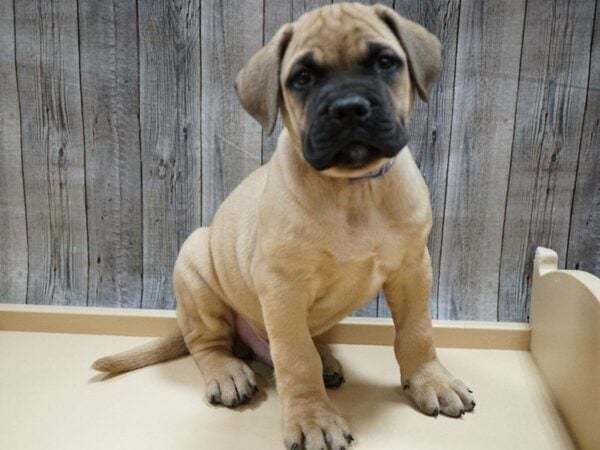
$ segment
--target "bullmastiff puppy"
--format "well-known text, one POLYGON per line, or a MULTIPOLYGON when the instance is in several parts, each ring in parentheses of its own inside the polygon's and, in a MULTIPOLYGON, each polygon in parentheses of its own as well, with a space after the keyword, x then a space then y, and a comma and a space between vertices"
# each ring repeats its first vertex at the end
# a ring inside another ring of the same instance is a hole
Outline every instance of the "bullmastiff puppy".
POLYGON ((352 441, 351 430, 327 396, 326 385, 338 385, 343 380, 340 366, 325 345, 315 344, 314 338, 374 297, 380 288, 384 289, 396 330, 394 349, 401 372, 401 382, 414 404, 425 414, 458 417, 476 406, 471 390, 446 370, 435 354, 428 302, 432 280, 430 257, 426 245, 432 219, 428 189, 407 147, 407 124, 417 94, 424 102, 441 68, 440 42, 422 27, 382 5, 368 6, 355 3, 331 5, 307 13, 295 22, 283 25, 269 43, 254 55, 237 76, 236 88, 243 107, 270 133, 280 113, 284 124, 273 159, 246 178, 221 205, 210 227, 198 228, 183 244, 173 272, 179 332, 136 349, 96 361, 93 367, 100 371, 122 372, 190 353, 204 376, 208 401, 231 407, 248 402, 257 390, 254 372, 232 352, 235 341, 244 341, 262 361, 272 363, 282 407, 284 443, 290 449, 344 449, 352 441))

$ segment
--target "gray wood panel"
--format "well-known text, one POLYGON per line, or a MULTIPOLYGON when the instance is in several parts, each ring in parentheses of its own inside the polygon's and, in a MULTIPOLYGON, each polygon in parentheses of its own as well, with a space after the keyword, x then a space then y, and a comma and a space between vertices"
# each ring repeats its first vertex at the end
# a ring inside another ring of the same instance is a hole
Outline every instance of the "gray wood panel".
MULTIPOLYGON (((408 131, 410 138, 409 147, 429 187, 433 212, 433 223, 428 245, 433 267, 433 278, 430 308, 433 319, 438 317, 438 304, 446 299, 438 299, 438 291, 445 201, 449 151, 453 110, 453 101, 455 66, 459 15, 459 2, 444 0, 433 0, 425 2, 417 2, 406 0, 397 0, 394 5, 397 12, 422 25, 438 37, 443 46, 442 57, 442 71, 430 95, 429 103, 425 103, 417 99, 408 131)), ((378 316, 391 316, 383 295, 381 295, 378 316)))
POLYGON ((13 0, 0 0, 0 66, 0 235, 0 302, 9 300, 15 303, 25 303, 27 291, 27 267, 28 263, 27 246, 27 235, 21 154, 21 129, 19 103, 16 74, 15 42, 13 0))
POLYGON ((499 269, 503 222, 517 91, 525 1, 497 2, 483 2, 472 0, 462 0, 460 11, 452 128, 440 269, 439 296, 443 300, 438 309, 438 317, 442 319, 471 319, 496 320, 499 269))
MULTIPOLYGON (((0 0, 0 162, 0 301, 38 303, 167 308, 174 306, 170 275, 181 244, 195 227, 209 224, 221 201, 252 171, 271 157, 281 126, 280 120, 271 138, 242 110, 232 85, 238 71, 281 25, 314 8, 340 0, 191 0, 124 0, 118 3, 95 0, 0 0)), ((383 1, 437 34, 443 43, 443 70, 428 104, 417 102, 410 127, 411 150, 430 188, 435 219, 429 243, 434 271, 434 285, 430 303, 433 316, 441 319, 526 320, 532 250, 540 244, 555 248, 565 266, 600 273, 600 48, 598 0, 513 0, 493 3, 468 0, 383 1)), ((382 293, 354 315, 390 316, 382 293)))
POLYGON ((88 287, 88 306, 141 307, 142 262, 142 226, 141 167, 139 136, 139 94, 137 26, 132 26, 132 17, 136 17, 136 1, 100 2, 93 0, 79 0, 79 22, 81 79, 86 159, 86 185, 88 220, 89 274, 88 287))
POLYGON ((571 206, 586 98, 589 64, 589 54, 594 16, 594 3, 587 0, 562 1, 528 0, 519 81, 519 90, 503 236, 498 305, 499 320, 527 320, 531 281, 531 270, 535 248, 540 245, 551 248, 558 253, 561 267, 566 258, 571 206))
POLYGON ((188 235, 201 223, 202 176, 201 132, 200 11, 199 1, 167 0, 140 0, 138 4, 140 69, 140 104, 143 208, 143 290, 142 307, 147 308, 170 308, 174 306, 171 279, 172 270, 179 248, 188 235))
POLYGON ((292 10, 292 16, 294 20, 298 19, 301 16, 306 12, 319 7, 332 3, 332 0, 291 0, 292 10))
POLYGON ((27 303, 43 304, 87 305, 87 269, 88 265, 85 196, 84 149, 81 110, 77 13, 76 0, 32 0, 15 3, 17 73, 22 117, 27 118, 21 123, 27 223, 29 265, 27 303))
POLYGON ((600 276, 600 8, 596 4, 596 11, 591 53, 590 75, 587 93, 587 98, 582 135, 571 219, 567 263, 567 268, 572 269, 584 270, 600 276))
POLYGON ((202 145, 203 173, 202 198, 203 202, 202 219, 203 224, 209 225, 217 208, 225 198, 247 175, 260 166, 262 142, 260 126, 242 108, 237 98, 234 87, 235 78, 238 72, 254 53, 262 47, 263 39, 263 3, 258 0, 238 2, 232 0, 218 1, 202 1, 202 91, 207 94, 202 96, 202 145))

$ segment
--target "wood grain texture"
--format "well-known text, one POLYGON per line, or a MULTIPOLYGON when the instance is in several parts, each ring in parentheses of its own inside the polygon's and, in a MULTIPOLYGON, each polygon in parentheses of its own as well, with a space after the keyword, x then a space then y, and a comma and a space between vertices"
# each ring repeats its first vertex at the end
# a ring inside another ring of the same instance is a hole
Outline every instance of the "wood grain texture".
POLYGON ((21 154, 21 123, 16 73, 15 38, 13 0, 0 0, 0 39, 3 43, 0 47, 0 213, 0 273, 0 302, 25 303, 27 291, 27 267, 28 263, 27 244, 27 235, 21 154))
POLYGON ((136 1, 100 2, 93 0, 79 0, 80 55, 84 129, 85 137, 89 259, 88 306, 140 307, 142 286, 142 211, 139 130, 139 94, 137 26, 132 26, 132 18, 136 17, 136 1))
POLYGON ((332 4, 332 0, 291 0, 292 10, 292 16, 294 20, 298 19, 301 16, 306 12, 310 11, 317 8, 330 4, 332 4))
MULTIPOLYGON (((459 2, 454 0, 435 0, 416 2, 405 0, 396 0, 395 5, 396 11, 409 19, 421 24, 438 38, 442 44, 442 71, 430 94, 430 98, 428 103, 417 100, 409 126, 409 146, 414 157, 421 170, 429 188, 433 212, 433 223, 428 245, 433 267, 433 283, 430 301, 430 308, 433 319, 438 317, 438 303, 447 300, 438 298, 438 292, 445 200, 453 107, 453 98, 459 12, 459 2)), ((390 317, 390 312, 385 303, 379 305, 378 312, 379 316, 390 317)), ((386 302, 383 294, 379 301, 386 302)))
POLYGON ((438 319, 464 319, 497 320, 498 278, 504 213, 516 100, 525 2, 516 0, 511 2, 484 2, 467 0, 461 1, 451 141, 440 266, 438 319))
POLYGON ((596 4, 595 22, 591 53, 590 75, 587 92, 587 98, 582 135, 571 219, 567 263, 567 268, 587 271, 600 277, 600 6, 596 4))
MULTIPOLYGON (((0 0, 0 255, 0 301, 155 308, 174 307, 170 274, 181 243, 196 226, 209 223, 222 200, 253 170, 271 157, 282 123, 269 138, 242 108, 232 87, 237 72, 281 25, 333 0, 191 0, 128 0, 108 2, 97 0, 0 0)), ((531 249, 540 244, 554 247, 568 267, 600 273, 600 14, 597 0, 480 2, 475 0, 383 0, 389 6, 432 31, 443 41, 443 70, 427 105, 418 101, 410 124, 411 148, 429 186, 435 218, 429 244, 434 270, 434 287, 430 303, 433 317, 488 320, 526 320, 531 249)), ((383 294, 354 314, 390 316, 383 294)))
POLYGON ((528 0, 519 81, 519 89, 505 217, 501 264, 499 277, 498 318, 505 321, 522 321, 527 319, 531 285, 531 270, 535 249, 539 246, 551 248, 558 253, 562 268, 566 257, 571 207, 586 98, 589 64, 589 54, 594 18, 594 2, 587 0, 562 1, 528 0))
POLYGON ((181 244, 193 230, 201 224, 201 119, 200 28, 200 1, 143 0, 138 3, 140 68, 140 104, 143 204, 143 290, 142 307, 147 308, 173 308, 174 304, 171 281, 172 269, 181 244))
POLYGON ((221 1, 211 0, 202 2, 202 111, 203 130, 202 135, 203 181, 202 190, 203 200, 202 223, 208 225, 220 204, 226 197, 247 175, 261 165, 261 127, 243 110, 235 92, 234 81, 238 72, 254 53, 262 47, 263 37, 263 1, 254 0, 241 2, 230 0, 221 1))
POLYGON ((87 245, 83 132, 82 128, 77 15, 77 3, 73 0, 32 1, 15 2, 17 65, 17 74, 22 118, 22 145, 26 203, 29 263, 27 303, 85 305, 87 297, 87 245))

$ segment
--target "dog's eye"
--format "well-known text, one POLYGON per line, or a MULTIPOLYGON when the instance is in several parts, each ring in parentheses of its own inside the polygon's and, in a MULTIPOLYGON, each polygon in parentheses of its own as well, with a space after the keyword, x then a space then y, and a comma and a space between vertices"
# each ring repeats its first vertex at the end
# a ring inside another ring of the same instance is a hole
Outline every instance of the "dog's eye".
POLYGON ((385 54, 383 54, 377 57, 377 65, 378 69, 383 70, 389 70, 396 67, 398 65, 398 61, 393 57, 389 55, 385 54))
POLYGON ((295 87, 302 88, 306 87, 313 83, 314 79, 314 75, 310 71, 306 69, 301 69, 294 75, 293 79, 293 83, 295 87))

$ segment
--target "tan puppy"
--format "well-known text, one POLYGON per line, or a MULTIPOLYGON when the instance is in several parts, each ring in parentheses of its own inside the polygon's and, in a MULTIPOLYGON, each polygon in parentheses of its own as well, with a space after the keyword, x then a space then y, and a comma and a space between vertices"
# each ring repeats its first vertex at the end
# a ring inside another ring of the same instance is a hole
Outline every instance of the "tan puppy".
POLYGON ((420 26, 379 5, 338 4, 311 11, 293 23, 284 25, 264 48, 255 55, 237 77, 237 90, 244 108, 270 132, 280 111, 285 125, 272 160, 245 179, 222 204, 210 227, 197 229, 183 245, 174 270, 174 285, 180 334, 95 362, 95 369, 112 372, 129 370, 190 352, 204 376, 208 400, 231 407, 249 400, 257 388, 252 370, 232 353, 234 339, 241 336, 267 363, 272 357, 278 392, 282 401, 284 441, 289 449, 343 449, 352 440, 349 428, 327 397, 324 381, 335 386, 342 381, 340 367, 324 345, 316 346, 313 339, 374 297, 383 285, 396 328, 395 353, 401 369, 402 384, 419 409, 428 414, 459 416, 475 407, 471 392, 439 363, 434 346, 428 305, 431 283, 431 263, 426 245, 431 223, 431 209, 427 187, 407 147, 406 127, 416 92, 424 101, 440 69, 440 46, 437 39, 420 26))

